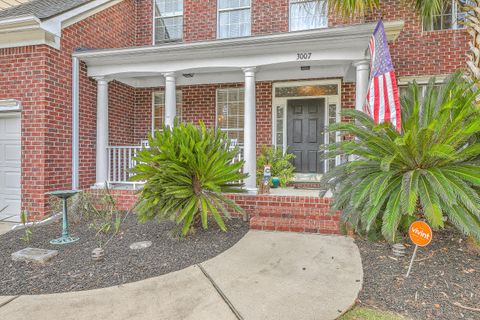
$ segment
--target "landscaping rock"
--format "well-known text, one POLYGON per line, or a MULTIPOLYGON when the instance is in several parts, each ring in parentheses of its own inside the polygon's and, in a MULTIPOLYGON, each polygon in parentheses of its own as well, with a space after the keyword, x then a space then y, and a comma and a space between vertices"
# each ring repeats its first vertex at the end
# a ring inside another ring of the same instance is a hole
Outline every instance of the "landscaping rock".
POLYGON ((141 242, 136 242, 131 244, 129 247, 133 250, 139 250, 147 248, 151 246, 152 244, 152 242, 150 241, 139 241, 141 242))
POLYGON ((58 250, 51 250, 27 247, 27 248, 21 250, 16 252, 12 253, 11 257, 13 261, 22 261, 38 263, 45 263, 54 257, 58 254, 58 250))

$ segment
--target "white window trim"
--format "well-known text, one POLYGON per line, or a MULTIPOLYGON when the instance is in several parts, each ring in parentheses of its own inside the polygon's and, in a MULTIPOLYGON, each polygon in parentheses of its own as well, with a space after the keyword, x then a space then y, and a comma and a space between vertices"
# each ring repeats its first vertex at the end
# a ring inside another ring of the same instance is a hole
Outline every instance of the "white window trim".
POLYGON ((0 99, 0 112, 4 112, 21 111, 21 101, 14 99, 0 99))
MULTIPOLYGON (((327 13, 326 18, 326 25, 321 27, 316 28, 304 29, 300 30, 296 30, 292 31, 291 26, 291 22, 292 14, 291 12, 292 4, 298 3, 303 1, 299 0, 289 0, 288 16, 289 32, 297 32, 311 30, 316 30, 321 29, 328 28, 329 23, 328 16, 328 6, 326 2, 328 0, 324 0, 325 2, 325 9, 327 13)), ((312 2, 317 0, 305 0, 305 2, 312 2)))
MULTIPOLYGON (((342 92, 342 83, 340 79, 332 79, 328 80, 314 80, 300 81, 278 82, 273 83, 272 88, 272 134, 271 139, 273 146, 277 147, 276 137, 277 129, 277 124, 276 107, 283 107, 283 138, 282 145, 284 153, 287 152, 287 124, 288 120, 287 115, 287 108, 288 100, 296 100, 321 98, 325 98, 325 121, 327 122, 329 118, 328 115, 329 104, 336 104, 336 121, 340 123, 341 117, 340 113, 342 106, 341 96, 342 92), (337 85, 338 90, 337 95, 306 96, 296 97, 275 97, 275 88, 284 87, 312 85, 330 85, 337 85)), ((340 156, 336 156, 336 165, 339 165, 341 161, 340 156)), ((336 133, 336 142, 340 142, 340 134, 336 133)), ((325 168, 328 168, 328 160, 324 160, 325 168)), ((326 143, 328 138, 326 134, 324 137, 326 143)))
POLYGON ((239 7, 223 9, 220 9, 220 0, 217 0, 217 29, 216 27, 217 35, 217 39, 225 39, 242 38, 247 37, 252 35, 252 16, 253 12, 252 7, 252 0, 248 0, 250 1, 250 5, 248 6, 239 7), (249 34, 245 36, 237 37, 227 37, 221 38, 220 35, 220 13, 223 12, 229 12, 234 11, 245 10, 247 9, 251 10, 250 11, 250 23, 249 34))
POLYGON ((458 19, 459 13, 461 9, 459 8, 458 3, 456 0, 451 0, 451 4, 452 10, 451 14, 452 18, 452 26, 451 28, 443 29, 433 29, 433 21, 434 17, 438 17, 443 15, 444 14, 437 15, 433 17, 430 18, 430 25, 431 29, 426 30, 425 25, 425 19, 423 18, 421 22, 422 24, 422 32, 435 32, 449 30, 460 30, 464 27, 460 24, 458 24, 458 19))
MULTIPOLYGON (((183 9, 181 14, 170 14, 165 16, 159 17, 156 16, 156 12, 155 8, 156 4, 156 0, 151 0, 152 2, 152 19, 153 23, 152 28, 152 44, 155 45, 162 43, 173 42, 179 41, 183 41, 183 32, 184 26, 182 22, 182 37, 177 39, 165 40, 158 43, 155 41, 156 37, 155 31, 156 29, 155 25, 156 21, 156 18, 167 18, 184 17, 184 11, 183 9)), ((184 8, 184 4, 182 0, 182 8, 184 8)))

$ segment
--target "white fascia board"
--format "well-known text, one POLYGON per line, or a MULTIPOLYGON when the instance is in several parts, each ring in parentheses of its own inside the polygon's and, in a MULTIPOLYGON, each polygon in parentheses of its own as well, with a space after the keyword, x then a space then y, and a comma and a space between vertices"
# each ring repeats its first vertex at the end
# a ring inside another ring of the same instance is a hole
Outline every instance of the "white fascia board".
POLYGON ((61 30, 65 27, 82 20, 94 14, 118 3, 124 0, 95 0, 61 14, 52 18, 46 20, 42 20, 33 15, 28 15, 10 18, 0 19, 0 48, 17 47, 27 45, 31 45, 46 44, 58 49, 60 46, 61 30))
MULTIPOLYGON (((124 78, 131 74, 145 73, 145 75, 162 72, 192 72, 192 70, 211 69, 227 69, 254 66, 266 66, 292 62, 296 61, 296 53, 311 52, 311 61, 354 61, 365 59, 365 52, 375 24, 357 25, 302 32, 294 32, 264 36, 189 43, 172 44, 157 46, 116 49, 91 50, 73 53, 77 57, 87 63, 89 76, 120 76, 124 78)), ((400 31, 404 21, 386 23, 386 27, 400 31)))
POLYGON ((46 44, 55 48, 59 48, 59 38, 48 31, 42 28, 42 22, 37 17, 30 15, 10 18, 0 20, 0 48, 20 47, 21 46, 46 44))
POLYGON ((111 6, 112 6, 124 0, 95 0, 97 1, 92 1, 54 17, 44 21, 42 21, 42 28, 60 37, 62 28, 69 26, 86 18, 111 6))
MULTIPOLYGON (((376 25, 375 23, 370 23, 366 24, 350 25, 340 27, 336 27, 305 31, 282 33, 271 35, 219 40, 202 41, 189 43, 178 43, 153 46, 112 49, 100 49, 74 53, 74 55, 87 62, 104 57, 129 59, 132 56, 136 57, 161 54, 166 55, 170 54, 178 57, 178 54, 193 52, 211 54, 212 50, 231 49, 238 50, 239 47, 247 49, 255 49, 257 46, 276 43, 285 45, 289 43, 293 44, 310 40, 321 41, 328 45, 332 46, 336 43, 345 43, 350 40, 358 39, 360 37, 370 37, 372 34, 376 25)), ((385 29, 390 40, 395 40, 403 28, 404 21, 392 21, 390 22, 385 22, 385 29)))

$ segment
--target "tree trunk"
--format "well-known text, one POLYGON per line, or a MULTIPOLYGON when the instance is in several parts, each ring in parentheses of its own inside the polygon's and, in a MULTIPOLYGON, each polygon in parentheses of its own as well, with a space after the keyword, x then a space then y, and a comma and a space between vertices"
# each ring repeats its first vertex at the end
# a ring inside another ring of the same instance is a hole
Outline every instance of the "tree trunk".
POLYGON ((471 79, 478 87, 480 83, 480 0, 471 0, 471 5, 466 5, 464 9, 467 13, 466 21, 465 22, 467 30, 471 37, 470 48, 469 59, 467 63, 471 79))

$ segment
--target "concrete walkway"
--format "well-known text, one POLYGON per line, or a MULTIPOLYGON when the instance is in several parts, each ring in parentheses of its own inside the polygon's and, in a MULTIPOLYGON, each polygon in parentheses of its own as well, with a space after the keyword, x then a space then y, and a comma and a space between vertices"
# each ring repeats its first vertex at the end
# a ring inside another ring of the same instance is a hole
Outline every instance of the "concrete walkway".
POLYGON ((10 231, 15 224, 10 222, 4 222, 0 221, 0 235, 1 235, 10 231))
POLYGON ((204 263, 162 276, 120 286, 88 291, 36 296, 0 297, 0 320, 29 319, 73 319, 77 320, 98 319, 108 320, 133 319, 204 319, 208 320, 251 319, 319 319, 323 320, 334 319, 353 304, 361 288, 363 275, 359 250, 350 238, 309 234, 251 231, 231 249, 204 263))

